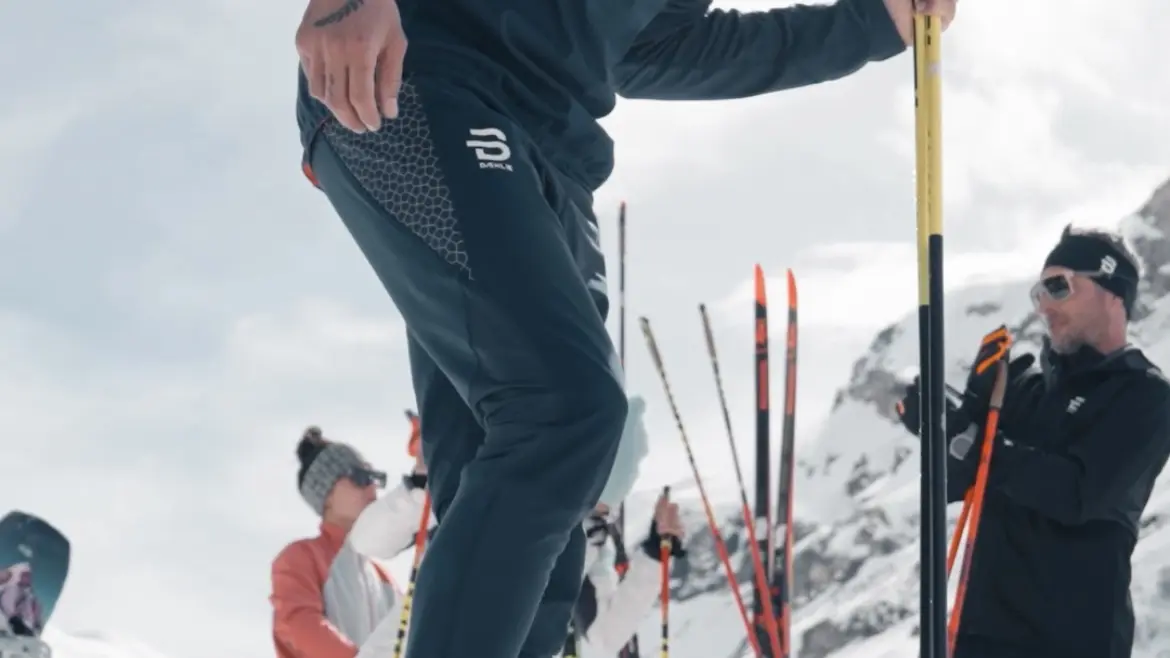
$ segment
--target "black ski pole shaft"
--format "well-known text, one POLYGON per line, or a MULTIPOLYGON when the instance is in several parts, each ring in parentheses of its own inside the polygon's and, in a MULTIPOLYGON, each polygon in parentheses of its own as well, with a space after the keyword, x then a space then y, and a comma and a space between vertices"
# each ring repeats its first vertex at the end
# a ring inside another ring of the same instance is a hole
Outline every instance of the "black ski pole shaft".
MULTIPOLYGON (((627 239, 626 205, 624 201, 620 204, 618 222, 619 256, 619 326, 618 331, 619 357, 623 370, 623 377, 627 377, 624 371, 627 366, 626 357, 626 320, 627 306, 626 283, 627 239)), ((623 539, 625 527, 625 502, 623 501, 618 505, 616 524, 619 532, 615 537, 615 567, 620 579, 624 579, 629 562, 623 539)), ((619 651, 620 658, 639 658, 640 652, 637 633, 619 651)))

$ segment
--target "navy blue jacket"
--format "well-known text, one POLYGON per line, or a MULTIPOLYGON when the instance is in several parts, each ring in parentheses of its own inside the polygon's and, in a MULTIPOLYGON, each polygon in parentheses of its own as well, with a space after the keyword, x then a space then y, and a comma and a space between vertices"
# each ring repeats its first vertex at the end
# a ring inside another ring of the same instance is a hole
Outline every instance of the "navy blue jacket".
POLYGON ((799 6, 745 13, 711 9, 711 0, 398 0, 409 44, 405 66, 406 76, 425 76, 472 89, 530 133, 546 160, 590 190, 600 187, 613 170, 613 144, 597 121, 614 110, 616 96, 645 99, 706 100, 741 98, 838 79, 856 71, 869 62, 887 59, 906 49, 882 0, 839 0, 836 5, 799 6))

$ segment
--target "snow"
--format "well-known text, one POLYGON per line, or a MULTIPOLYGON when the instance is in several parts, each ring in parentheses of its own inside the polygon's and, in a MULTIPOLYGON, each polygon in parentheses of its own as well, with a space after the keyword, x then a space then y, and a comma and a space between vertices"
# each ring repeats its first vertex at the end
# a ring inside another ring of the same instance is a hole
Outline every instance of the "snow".
MULTIPOLYGON (((93 632, 69 633, 50 627, 44 633, 42 637, 44 644, 37 645, 43 650, 45 644, 50 646, 53 658, 169 658, 163 654, 131 638, 93 632)), ((6 640, 0 640, 0 656, 8 657, 4 650, 16 651, 16 645, 22 638, 10 638, 6 640)), ((34 656, 43 654, 27 654, 17 653, 18 656, 34 656)))

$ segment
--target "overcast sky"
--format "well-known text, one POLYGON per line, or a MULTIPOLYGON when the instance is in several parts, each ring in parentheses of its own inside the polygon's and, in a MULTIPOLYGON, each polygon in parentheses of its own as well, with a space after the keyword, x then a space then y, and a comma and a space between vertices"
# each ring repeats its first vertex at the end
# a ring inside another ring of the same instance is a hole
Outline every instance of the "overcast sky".
MULTIPOLYGON (((0 480, 0 504, 40 513, 59 524, 74 540, 74 569, 54 622, 65 630, 93 629, 139 639, 173 658, 270 655, 269 561, 286 542, 314 531, 315 519, 295 492, 294 444, 303 426, 318 422, 330 436, 354 443, 392 471, 405 469, 403 408, 413 405, 400 318, 324 199, 301 178, 293 101, 296 63, 292 40, 304 3, 272 0, 112 0, 100 3, 7 3, 0 31, 0 251, 0 406, 6 467, 0 480)), ((905 55, 837 83, 736 103, 622 103, 606 122, 618 143, 616 174, 596 198, 608 249, 616 254, 615 216, 619 200, 629 201, 629 380, 649 401, 653 453, 640 485, 645 490, 689 476, 635 317, 651 316, 688 426, 712 479, 730 473, 696 306, 711 304, 743 455, 751 454, 750 273, 758 261, 772 277, 774 380, 780 382, 785 267, 794 267, 801 285, 801 437, 815 438, 816 424, 875 330, 911 310, 915 302, 911 59, 905 55)), ((1026 276, 1063 222, 1110 223, 1137 206, 1170 171, 1170 83, 1163 36, 1170 30, 1170 4, 1162 0, 981 0, 964 3, 945 44, 946 245, 952 285, 975 276, 1026 276)))

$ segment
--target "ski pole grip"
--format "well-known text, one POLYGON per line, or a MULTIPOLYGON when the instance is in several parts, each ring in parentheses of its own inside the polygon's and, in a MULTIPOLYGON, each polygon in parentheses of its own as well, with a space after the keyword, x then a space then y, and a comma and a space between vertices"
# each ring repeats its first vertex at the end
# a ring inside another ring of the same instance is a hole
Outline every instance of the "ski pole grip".
MULTIPOLYGON (((677 538, 669 534, 662 534, 660 541, 660 549, 664 557, 671 555, 673 551, 674 543, 679 541, 677 538)), ((665 500, 669 501, 670 489, 669 485, 663 487, 663 491, 662 495, 665 500)))
POLYGON ((1008 366, 1002 359, 997 363, 997 371, 990 401, 990 408, 995 409, 1001 409, 1003 404, 1006 393, 1008 366))

